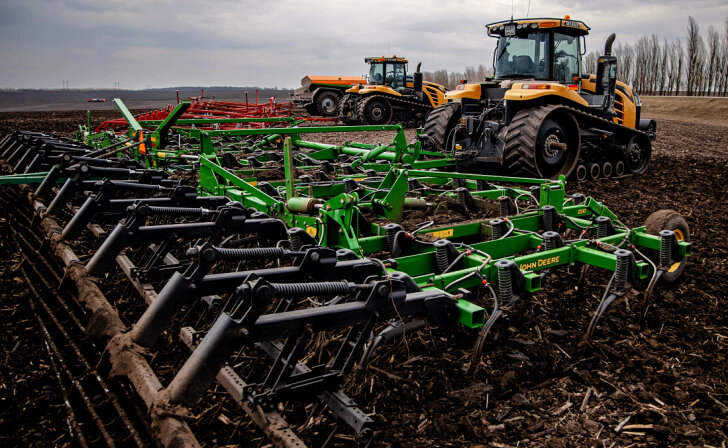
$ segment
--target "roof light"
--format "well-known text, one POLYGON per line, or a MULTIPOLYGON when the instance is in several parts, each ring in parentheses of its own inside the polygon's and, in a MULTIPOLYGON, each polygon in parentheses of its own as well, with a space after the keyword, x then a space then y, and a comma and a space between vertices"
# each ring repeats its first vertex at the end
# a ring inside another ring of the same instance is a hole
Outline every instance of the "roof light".
POLYGON ((549 22, 541 22, 540 25, 541 28, 555 27, 558 25, 557 22, 551 21, 547 21, 549 22))
POLYGON ((570 14, 569 16, 568 14, 564 16, 565 21, 566 20, 570 20, 570 14))

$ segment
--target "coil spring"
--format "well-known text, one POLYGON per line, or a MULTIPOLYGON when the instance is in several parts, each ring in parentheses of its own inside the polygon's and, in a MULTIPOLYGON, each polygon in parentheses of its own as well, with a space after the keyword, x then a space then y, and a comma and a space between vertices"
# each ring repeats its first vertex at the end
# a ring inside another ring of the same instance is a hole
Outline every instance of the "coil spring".
POLYGON ((443 273, 450 265, 448 246, 452 244, 452 243, 446 240, 439 240, 435 242, 436 256, 436 262, 439 273, 443 273))
POLYGON ((544 232, 543 236, 546 250, 549 250, 557 248, 557 243, 559 238, 559 234, 557 232, 549 231, 548 232, 544 232))
POLYGON ((325 282, 295 283, 291 284, 285 283, 272 283, 271 286, 275 289, 277 297, 284 298, 289 298, 315 296, 328 296, 346 294, 354 290, 353 284, 345 281, 339 282, 325 282))
POLYGON ((478 180, 476 180, 476 186, 477 190, 481 191, 489 189, 490 188, 489 184, 484 180, 480 179, 478 180))
POLYGON ((143 184, 127 182, 112 182, 111 185, 118 188, 122 188, 135 191, 159 191, 163 188, 159 185, 143 184))
POLYGON ((530 199, 530 202, 534 205, 538 205, 538 202, 537 202, 540 198, 540 187, 536 185, 533 185, 529 187, 530 194, 534 197, 530 199))
POLYGON ((665 267, 670 265, 673 258, 672 250, 672 246, 674 235, 674 231, 668 230, 663 230, 659 232, 660 238, 660 264, 665 267))
POLYGON ((576 205, 583 204, 586 200, 584 194, 580 193, 574 193, 571 197, 573 200, 574 205, 576 205))
POLYGON ((224 248, 214 247, 216 253, 220 259, 227 260, 245 260, 265 258, 279 258, 283 256, 285 252, 282 248, 271 247, 261 248, 224 248))
POLYGON ((300 251, 304 243, 303 239, 301 237, 300 233, 303 229, 296 228, 288 229, 288 233, 291 245, 291 249, 294 251, 300 251))
POLYGON ((547 231, 555 231, 556 212, 555 207, 551 206, 543 206, 543 215, 544 229, 547 231))
POLYGON ((456 190, 458 201, 458 203, 466 209, 469 209, 469 197, 467 188, 461 187, 460 187, 456 189, 456 190))
POLYGON ((501 196, 498 198, 499 210, 499 214, 501 217, 505 217, 510 215, 510 204, 509 197, 505 196, 501 196))
POLYGON ((492 229, 492 234, 491 236, 493 240, 500 239, 504 235, 506 231, 505 226, 505 221, 501 219, 497 218, 489 221, 492 229))
POLYGON ((398 232, 403 230, 401 226, 391 223, 384 226, 387 243, 388 248, 391 252, 394 245, 395 237, 398 232))
POLYGON ((179 216, 198 216, 208 215, 211 210, 204 208, 178 207, 171 207, 149 206, 147 209, 149 215, 156 215, 179 216))
POLYGON ((596 219, 597 225, 597 238, 603 238, 608 236, 610 219, 605 216, 601 216, 596 219))
POLYGON ((514 297, 512 277, 513 273, 512 268, 514 262, 510 260, 500 260, 494 265, 497 267, 498 275, 498 287, 500 296, 503 303, 507 305, 513 302, 514 297))
POLYGON ((615 286, 617 290, 622 291, 626 289, 627 285, 628 276, 629 272, 630 260, 632 253, 627 250, 618 249, 620 250, 615 251, 616 260, 615 281, 615 286))

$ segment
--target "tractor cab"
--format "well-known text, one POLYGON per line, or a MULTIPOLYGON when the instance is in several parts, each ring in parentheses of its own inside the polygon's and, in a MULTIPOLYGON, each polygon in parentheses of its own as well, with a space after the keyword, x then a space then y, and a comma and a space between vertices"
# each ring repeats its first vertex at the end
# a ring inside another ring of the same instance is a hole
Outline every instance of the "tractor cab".
POLYGON ((370 69, 367 82, 369 86, 385 86, 390 88, 399 93, 403 93, 407 88, 407 66, 408 60, 394 56, 392 57, 387 57, 365 58, 365 62, 370 64, 370 69))
POLYGON ((486 25, 489 36, 499 38, 494 54, 495 80, 509 80, 530 79, 557 82, 563 84, 578 84, 581 77, 581 54, 583 50, 580 38, 588 33, 589 28, 583 22, 570 20, 568 16, 564 19, 529 19, 500 22, 486 25))

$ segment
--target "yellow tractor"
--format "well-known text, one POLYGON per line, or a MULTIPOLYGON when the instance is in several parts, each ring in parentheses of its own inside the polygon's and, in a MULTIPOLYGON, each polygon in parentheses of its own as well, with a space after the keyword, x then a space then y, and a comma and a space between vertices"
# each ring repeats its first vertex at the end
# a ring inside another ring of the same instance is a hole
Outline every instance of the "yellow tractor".
POLYGON ((429 111, 443 103, 446 90, 444 86, 430 82, 423 82, 419 63, 416 72, 412 75, 407 75, 407 60, 396 56, 390 57, 365 58, 365 62, 370 64, 370 70, 366 84, 360 84, 349 89, 339 103, 338 118, 346 124, 357 124, 380 125, 392 122, 403 123, 408 127, 422 126, 429 111))
POLYGON ((567 16, 563 19, 539 18, 503 21, 486 25, 488 35, 499 39, 494 54, 495 77, 476 84, 463 83, 445 95, 447 103, 433 110, 428 116, 424 128, 431 148, 454 154, 461 167, 476 167, 485 171, 496 171, 524 177, 553 178, 563 175, 580 179, 617 176, 642 173, 647 167, 651 156, 651 141, 655 138, 656 124, 654 120, 641 118, 641 101, 629 86, 616 80, 617 58, 610 53, 615 34, 607 39, 604 55, 599 57, 596 75, 582 73, 581 57, 585 51, 585 39, 590 27, 567 16))

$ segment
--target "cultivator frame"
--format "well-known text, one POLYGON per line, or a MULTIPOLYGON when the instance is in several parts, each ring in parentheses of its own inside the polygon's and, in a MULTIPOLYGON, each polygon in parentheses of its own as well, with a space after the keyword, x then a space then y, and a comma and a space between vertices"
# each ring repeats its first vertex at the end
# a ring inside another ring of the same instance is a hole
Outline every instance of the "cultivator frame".
MULTIPOLYGON (((356 441, 365 446, 372 443, 375 423, 341 389, 356 363, 365 367, 378 344, 393 341, 429 325, 445 329, 457 324, 479 332, 472 365, 482 356, 488 332, 499 318, 517 308, 542 288, 542 279, 564 267, 580 269, 582 281, 588 266, 613 273, 584 337, 590 343, 600 317, 611 303, 636 288, 643 290, 645 304, 662 273, 683 264, 692 247, 669 228, 653 236, 643 227, 629 229, 599 201, 579 194, 566 195, 566 179, 545 180, 436 171, 455 167, 453 159, 421 150, 421 139, 408 144, 400 126, 302 127, 288 118, 206 120, 204 129, 188 127, 203 122, 179 119, 189 105, 183 102, 162 121, 138 121, 117 102, 130 127, 126 134, 80 132, 80 143, 35 133, 15 133, 0 142, 2 158, 19 173, 0 179, 5 184, 40 184, 28 197, 56 253, 65 254, 69 275, 80 289, 87 289, 91 275, 103 280, 117 264, 148 306, 130 330, 114 317, 104 319, 100 338, 106 345, 112 375, 127 376, 149 408, 162 445, 196 445, 185 416, 216 379, 277 446, 303 445, 278 410, 279 403, 320 401, 353 431, 356 441), (180 339, 192 353, 165 388, 140 354, 160 347, 160 335, 180 327, 180 339), (440 226, 403 224, 410 210, 435 209, 448 206, 481 213, 488 217, 440 226), (389 145, 324 144, 303 140, 302 134, 383 130, 396 133, 389 145), (252 363, 246 382, 229 360, 243 348, 270 358, 264 369, 252 363), (103 241, 82 268, 71 247, 87 229, 103 241), (244 124, 251 120, 291 125, 272 129, 215 129, 216 122, 244 124), (182 310, 202 309, 209 320, 200 328, 192 328, 182 317, 182 310), (192 169, 200 174, 196 191, 169 174, 192 169), (272 163, 284 171, 279 181, 258 179, 272 163)), ((102 293, 95 291, 85 305, 93 314, 113 312, 102 293)))

